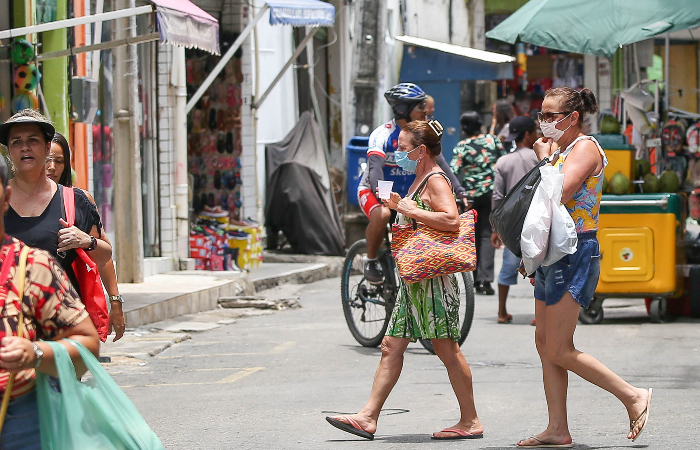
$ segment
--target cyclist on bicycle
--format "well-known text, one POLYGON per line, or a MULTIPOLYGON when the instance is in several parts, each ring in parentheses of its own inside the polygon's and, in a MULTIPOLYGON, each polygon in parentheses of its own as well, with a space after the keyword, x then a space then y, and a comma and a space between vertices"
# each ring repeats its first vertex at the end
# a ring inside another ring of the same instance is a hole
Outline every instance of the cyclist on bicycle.
MULTIPOLYGON (((376 128, 370 135, 367 156, 368 163, 361 177, 357 192, 359 205, 370 221, 366 229, 367 257, 364 267, 364 278, 372 284, 381 284, 384 280, 383 270, 377 258, 378 251, 383 241, 386 227, 391 217, 391 210, 380 202, 375 195, 378 180, 395 181, 393 190, 403 197, 408 193, 404 191, 411 183, 415 175, 399 168, 393 158, 398 145, 398 137, 402 127, 414 120, 426 120, 426 94, 418 85, 411 83, 401 83, 386 91, 384 95, 394 112, 394 119, 376 128)), ((441 154, 435 159, 445 173, 449 176, 458 196, 463 196, 464 190, 450 169, 444 158, 441 154)))

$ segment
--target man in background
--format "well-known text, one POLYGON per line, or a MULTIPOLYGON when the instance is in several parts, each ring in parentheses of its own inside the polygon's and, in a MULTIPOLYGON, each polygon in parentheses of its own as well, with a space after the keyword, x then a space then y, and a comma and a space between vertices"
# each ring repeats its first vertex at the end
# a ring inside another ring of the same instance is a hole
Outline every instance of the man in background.
POLYGON ((429 120, 433 117, 435 109, 435 101, 433 97, 429 95, 427 95, 425 100, 426 106, 425 110, 427 119, 429 120))
MULTIPOLYGON (((516 142, 516 150, 498 159, 495 169, 494 188, 492 196, 492 210, 496 209, 510 190, 529 172, 538 164, 538 160, 532 147, 538 137, 536 123, 531 117, 523 115, 512 119, 509 124, 509 133, 507 140, 516 142)), ((512 316, 507 313, 506 302, 510 286, 517 284, 517 270, 521 260, 506 248, 503 248, 503 262, 498 278, 498 294, 499 298, 498 323, 506 324, 512 322, 512 316)), ((491 244, 497 248, 502 247, 502 242, 494 232, 491 237, 491 244)))

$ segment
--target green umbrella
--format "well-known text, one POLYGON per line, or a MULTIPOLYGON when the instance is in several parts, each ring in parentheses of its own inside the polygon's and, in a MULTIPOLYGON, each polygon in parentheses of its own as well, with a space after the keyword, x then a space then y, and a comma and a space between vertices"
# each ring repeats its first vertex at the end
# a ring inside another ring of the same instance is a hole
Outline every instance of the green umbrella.
POLYGON ((642 41, 662 33, 677 31, 700 26, 700 0, 531 0, 489 32, 485 36, 513 44, 519 39, 524 42, 553 49, 608 57, 612 57, 620 46, 642 41))

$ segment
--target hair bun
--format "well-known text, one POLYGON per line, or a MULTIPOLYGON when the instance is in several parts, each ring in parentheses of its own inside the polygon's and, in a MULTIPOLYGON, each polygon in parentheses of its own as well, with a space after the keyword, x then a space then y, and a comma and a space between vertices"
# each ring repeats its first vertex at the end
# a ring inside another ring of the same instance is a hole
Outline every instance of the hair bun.
POLYGON ((580 92, 581 97, 583 105, 583 109, 585 113, 592 114, 598 112, 599 108, 594 94, 591 90, 587 88, 583 88, 580 92))

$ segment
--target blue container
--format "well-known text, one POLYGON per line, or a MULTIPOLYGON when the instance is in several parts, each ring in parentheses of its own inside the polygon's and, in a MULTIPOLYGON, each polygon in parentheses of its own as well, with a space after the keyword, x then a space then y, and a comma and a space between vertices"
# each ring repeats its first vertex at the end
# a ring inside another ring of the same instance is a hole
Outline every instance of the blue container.
POLYGON ((359 206, 357 195, 357 190, 363 171, 363 164, 367 165, 367 153, 369 137, 365 136, 354 136, 350 141, 346 147, 347 175, 348 173, 347 188, 348 202, 353 205, 359 206))

